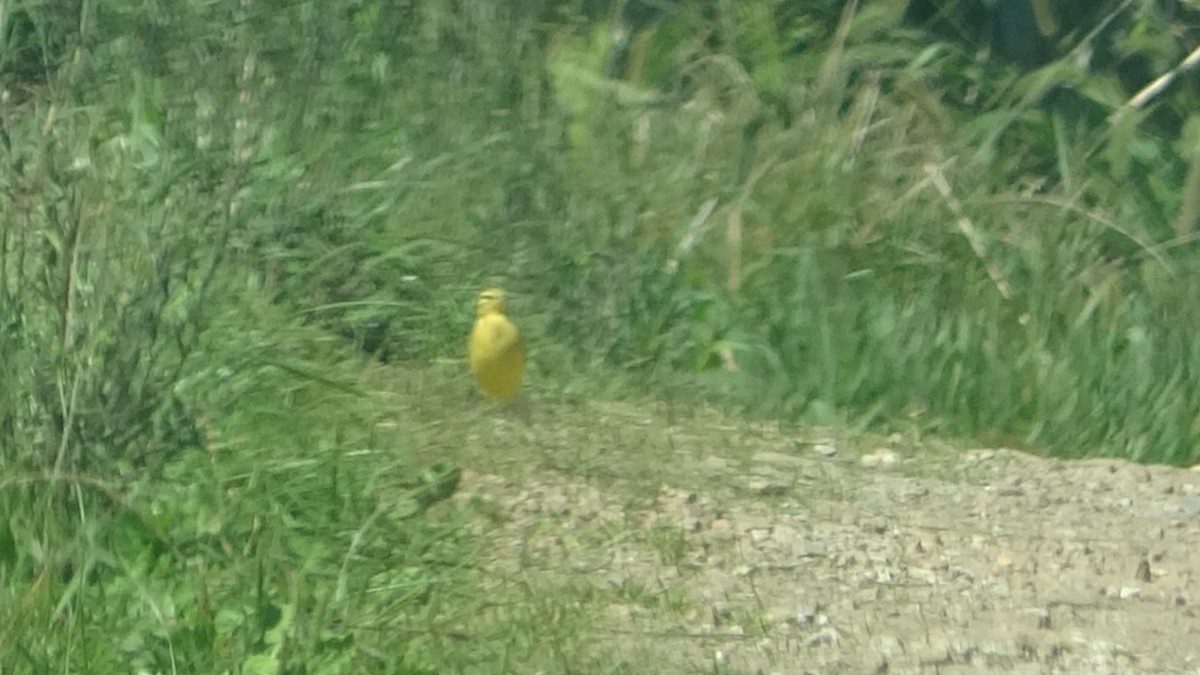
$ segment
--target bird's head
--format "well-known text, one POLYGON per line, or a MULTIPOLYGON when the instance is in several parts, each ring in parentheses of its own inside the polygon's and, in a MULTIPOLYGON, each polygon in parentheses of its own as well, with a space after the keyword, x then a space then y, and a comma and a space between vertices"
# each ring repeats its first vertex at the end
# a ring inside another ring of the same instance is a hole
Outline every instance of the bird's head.
POLYGON ((498 288, 489 288, 481 291, 478 296, 476 306, 476 315, 480 317, 492 313, 504 314, 506 310, 505 305, 505 295, 503 290, 498 288))

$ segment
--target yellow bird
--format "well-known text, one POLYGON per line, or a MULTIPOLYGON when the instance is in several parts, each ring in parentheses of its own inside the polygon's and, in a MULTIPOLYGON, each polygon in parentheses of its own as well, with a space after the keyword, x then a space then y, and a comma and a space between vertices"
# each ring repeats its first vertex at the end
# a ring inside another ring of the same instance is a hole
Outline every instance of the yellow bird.
POLYGON ((518 329, 506 315, 504 291, 498 288, 489 288, 480 292, 477 300, 475 321, 468 340, 468 353, 470 369, 480 388, 487 396, 505 403, 512 401, 517 395, 525 362, 524 345, 518 329))

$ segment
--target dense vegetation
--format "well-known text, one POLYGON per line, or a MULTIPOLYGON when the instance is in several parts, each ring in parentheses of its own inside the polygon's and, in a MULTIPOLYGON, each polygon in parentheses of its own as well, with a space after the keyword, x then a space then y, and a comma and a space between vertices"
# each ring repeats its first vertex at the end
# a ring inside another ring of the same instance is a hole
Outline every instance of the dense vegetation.
POLYGON ((0 607, 0 668, 8 672, 221 672, 448 672, 471 660, 423 631, 469 601, 453 594, 470 546, 454 524, 420 519, 424 486, 450 475, 408 462, 405 433, 387 433, 385 405, 360 387, 361 358, 393 363, 398 379, 459 354, 475 289, 495 281, 508 288, 531 345, 533 399, 637 392, 719 402, 780 419, 1011 439, 1067 456, 1100 452, 1153 462, 1195 463, 1200 432, 1200 255, 1200 98, 1193 73, 1131 105, 1128 62, 1153 77, 1173 71, 1196 45, 1195 29, 1153 1, 1114 3, 1109 14, 1054 33, 1052 55, 1023 70, 966 42, 937 42, 903 19, 905 2, 697 2, 642 16, 597 2, 447 3, 221 1, 150 3, 31 0, 0 6, 0 382, 0 607))

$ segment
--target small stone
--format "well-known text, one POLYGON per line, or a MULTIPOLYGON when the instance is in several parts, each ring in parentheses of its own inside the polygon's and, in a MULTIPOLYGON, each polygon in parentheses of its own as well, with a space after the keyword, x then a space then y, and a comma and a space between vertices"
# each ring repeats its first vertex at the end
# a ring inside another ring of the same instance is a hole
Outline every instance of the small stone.
POLYGON ((878 567, 874 569, 864 571, 863 576, 865 580, 880 584, 890 584, 893 579, 892 573, 890 569, 886 567, 878 567))
POLYGON ((894 656, 903 653, 903 647, 899 639, 890 635, 873 635, 870 640, 870 645, 873 652, 884 657, 894 656))
POLYGON ((808 637, 805 641, 805 646, 826 645, 836 646, 840 640, 840 635, 836 628, 828 626, 808 637))
POLYGON ((888 522, 886 519, 879 517, 868 517, 859 524, 864 529, 875 534, 884 534, 889 528, 888 522))
POLYGON ((860 460, 861 465, 867 468, 892 468, 900 464, 901 460, 899 454, 889 449, 879 449, 867 455, 863 456, 860 460))
POLYGON ((752 463, 771 465, 769 466, 792 468, 804 464, 804 460, 795 456, 776 452, 762 451, 754 454, 752 458, 752 463))
POLYGON ((792 554, 796 557, 800 558, 815 557, 822 557, 826 555, 827 551, 826 547, 821 543, 805 540, 793 541, 792 548, 792 554))
POLYGON ((754 477, 748 481, 747 486, 750 491, 756 494, 763 496, 781 495, 789 493, 792 487, 791 481, 785 480, 779 477, 754 477))
POLYGON ((828 458, 834 457, 838 452, 837 446, 831 442, 825 442, 821 443, 818 443, 813 446, 813 452, 823 457, 828 458))
POLYGON ((994 458, 996 454, 994 450, 976 450, 967 453, 966 458, 968 461, 977 462, 983 462, 988 461, 994 458))
POLYGON ((1002 658, 1015 656, 1016 649, 1014 649, 1015 645, 1009 642, 1000 641, 1002 642, 994 642, 982 645, 979 649, 980 653, 986 656, 994 658, 1002 658))
POLYGON ((1140 588, 1136 587, 1122 587, 1119 592, 1119 598, 1123 600, 1140 598, 1140 588))
POLYGON ((988 486, 987 490, 994 492, 999 496, 1010 497, 1016 497, 1023 496, 1025 492, 1019 485, 1011 484, 1010 485, 992 486, 988 486))
POLYGON ((937 584, 937 574, 933 570, 922 568, 909 568, 907 571, 908 576, 912 579, 931 586, 937 584))
POLYGON ((815 605, 800 606, 796 611, 793 617, 793 621, 798 625, 812 624, 814 620, 819 606, 815 605))

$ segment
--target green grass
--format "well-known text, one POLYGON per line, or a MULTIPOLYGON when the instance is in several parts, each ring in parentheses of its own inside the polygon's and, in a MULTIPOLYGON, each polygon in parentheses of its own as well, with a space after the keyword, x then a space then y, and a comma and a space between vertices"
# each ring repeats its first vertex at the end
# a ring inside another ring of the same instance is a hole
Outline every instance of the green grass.
POLYGON ((8 615, 4 628, 5 662, 20 671, 114 672, 130 666, 161 672, 281 672, 300 664, 320 668, 337 664, 358 672, 392 672, 408 662, 409 673, 439 668, 408 648, 397 649, 406 629, 437 636, 433 591, 461 584, 471 551, 454 522, 431 524, 405 508, 403 481, 416 473, 407 447, 381 435, 374 425, 378 412, 369 395, 352 393, 353 371, 336 365, 336 353, 314 342, 310 330, 289 335, 275 334, 276 358, 288 367, 250 360, 241 371, 217 374, 226 414, 205 427, 204 447, 182 448, 152 471, 143 466, 101 474, 7 473, 0 492, 12 538, 22 544, 6 557, 5 605, 23 609, 8 615), (315 347, 320 360, 306 360, 292 351, 315 347), (323 373, 320 378, 299 375, 306 370, 323 373))
MULTIPOLYGON (((997 438, 1064 457, 1107 454, 1148 462, 1195 463, 1200 442, 1195 233, 1197 116, 1187 88, 1160 96, 1147 111, 1109 118, 1124 101, 1112 72, 1079 72, 1071 57, 1024 75, 897 28, 900 3, 871 3, 837 32, 832 3, 800 18, 765 0, 732 17, 688 5, 642 33, 626 80, 603 80, 608 21, 559 2, 508 8, 363 2, 337 13, 304 2, 269 10, 252 2, 184 3, 170 11, 119 2, 96 17, 69 7, 16 2, 12 51, 0 58, 0 124, 0 606, 0 663, 19 672, 590 672, 607 666, 586 646, 606 589, 578 578, 553 588, 484 574, 486 540, 463 529, 466 518, 505 522, 493 505, 442 506, 459 468, 524 479, 557 470, 649 500, 667 475, 686 484, 679 443, 732 448, 728 433, 659 435, 657 426, 703 420, 712 406, 787 425, 830 424, 846 437, 896 429, 912 437, 997 438), (530 424, 472 400, 460 355, 477 288, 503 284, 530 347, 530 424), (1179 117, 1179 138, 1159 132, 1159 118, 1179 117)), ((680 563, 680 533, 653 529, 644 543, 665 563, 680 563)), ((630 600, 685 607, 668 589, 624 589, 630 600)), ((589 545, 631 536, 624 526, 587 533, 589 545)), ((1177 44, 1141 45, 1159 59, 1177 44)))

